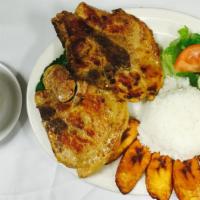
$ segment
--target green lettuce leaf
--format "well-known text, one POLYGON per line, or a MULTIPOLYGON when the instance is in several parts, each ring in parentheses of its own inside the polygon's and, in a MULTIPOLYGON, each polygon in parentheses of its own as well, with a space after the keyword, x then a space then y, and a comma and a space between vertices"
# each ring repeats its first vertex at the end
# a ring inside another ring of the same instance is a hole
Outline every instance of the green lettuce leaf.
POLYGON ((191 33, 188 28, 189 27, 183 26, 179 31, 178 29, 179 37, 170 43, 168 47, 163 50, 161 56, 161 61, 165 77, 166 76, 177 76, 188 77, 192 86, 198 87, 197 82, 198 82, 199 74, 195 73, 189 73, 191 72, 183 73, 176 73, 174 69, 174 64, 179 54, 188 46, 194 44, 200 44, 200 34, 196 33, 191 33))

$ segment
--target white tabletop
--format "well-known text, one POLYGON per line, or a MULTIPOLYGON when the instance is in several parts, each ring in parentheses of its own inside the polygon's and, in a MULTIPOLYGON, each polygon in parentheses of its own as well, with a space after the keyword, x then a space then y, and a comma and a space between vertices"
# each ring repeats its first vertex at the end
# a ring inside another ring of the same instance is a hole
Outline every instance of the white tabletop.
MULTIPOLYGON (((71 200, 94 200, 111 199, 120 200, 124 199, 139 200, 147 200, 151 197, 135 197, 128 195, 125 196, 119 193, 115 193, 98 188, 88 184, 67 172, 63 166, 59 165, 50 158, 48 156, 41 147, 34 136, 27 117, 25 97, 27 84, 32 69, 37 59, 42 52, 56 37, 55 32, 49 20, 58 12, 65 9, 73 11, 79 1, 75 0, 28 0, 0 0, 0 60, 9 66, 16 76, 20 83, 22 90, 24 99, 22 112, 20 118, 11 135, 0 143, 0 200, 23 200, 27 199, 32 200, 60 200, 64 199, 71 200)), ((122 0, 107 0, 95 1, 89 0, 89 4, 108 10, 116 8, 145 7, 164 8, 182 12, 200 18, 200 0, 150 0, 122 0)))

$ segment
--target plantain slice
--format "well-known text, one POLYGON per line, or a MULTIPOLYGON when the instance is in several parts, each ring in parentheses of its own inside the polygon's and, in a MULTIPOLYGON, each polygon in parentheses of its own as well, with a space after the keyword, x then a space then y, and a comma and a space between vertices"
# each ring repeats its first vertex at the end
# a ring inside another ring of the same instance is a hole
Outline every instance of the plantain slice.
POLYGON ((199 200, 200 198, 200 168, 198 160, 195 156, 193 159, 181 162, 182 161, 177 160, 174 162, 173 171, 173 177, 174 187, 177 197, 181 200, 199 200))
POLYGON ((115 181, 120 191, 124 194, 128 193, 133 189, 137 182, 139 180, 146 168, 149 163, 151 156, 151 154, 147 147, 143 146, 142 145, 138 140, 135 140, 130 146, 125 153, 120 161, 115 177, 115 181))
POLYGON ((147 190, 153 199, 154 198, 161 200, 167 200, 170 198, 172 191, 172 168, 173 162, 171 158, 167 156, 160 156, 160 154, 158 153, 153 153, 151 159, 150 163, 147 168, 146 173, 146 184, 147 190))
POLYGON ((112 154, 108 163, 110 163, 118 158, 128 147, 136 138, 138 133, 137 128, 139 124, 139 121, 137 119, 131 118, 129 120, 128 127, 123 134, 121 138, 121 143, 118 149, 112 154))

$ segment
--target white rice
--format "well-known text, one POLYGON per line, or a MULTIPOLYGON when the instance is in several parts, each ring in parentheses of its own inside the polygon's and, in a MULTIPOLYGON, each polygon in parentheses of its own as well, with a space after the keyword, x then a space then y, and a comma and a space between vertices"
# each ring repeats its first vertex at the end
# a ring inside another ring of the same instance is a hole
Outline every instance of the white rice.
POLYGON ((196 155, 200 155, 200 91, 195 88, 190 86, 188 79, 180 78, 176 79, 168 77, 165 80, 164 87, 160 91, 158 95, 154 101, 136 105, 135 113, 141 122, 139 128, 139 138, 141 142, 145 145, 149 147, 152 152, 159 152, 163 155, 169 155, 171 158, 176 159, 184 160, 192 158, 196 155))

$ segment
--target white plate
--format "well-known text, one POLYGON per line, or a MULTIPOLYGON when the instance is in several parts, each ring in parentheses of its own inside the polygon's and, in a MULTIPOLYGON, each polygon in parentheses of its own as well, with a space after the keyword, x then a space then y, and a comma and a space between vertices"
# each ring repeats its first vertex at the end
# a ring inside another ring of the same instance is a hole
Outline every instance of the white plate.
MULTIPOLYGON (((153 30, 155 37, 158 43, 163 47, 164 47, 177 36, 177 30, 182 26, 186 25, 194 32, 200 32, 200 20, 196 19, 196 18, 179 13, 161 9, 139 8, 135 8, 133 9, 126 9, 127 12, 136 16, 146 22, 149 27, 153 30)), ((54 159, 55 158, 51 149, 50 144, 45 131, 42 125, 40 116, 38 111, 35 106, 34 100, 35 88, 45 67, 53 60, 59 56, 63 51, 63 49, 58 39, 48 47, 43 53, 38 60, 33 70, 28 84, 27 95, 27 107, 29 119, 35 134, 38 139, 40 143, 48 154, 54 159)), ((106 166, 98 173, 84 180, 88 182, 109 190, 118 192, 118 189, 115 184, 115 174, 118 160, 110 165, 106 166)), ((146 189, 144 182, 144 176, 138 183, 134 189, 130 194, 141 195, 147 194, 146 189)), ((132 104, 129 105, 130 113, 132 113, 132 104)), ((73 173, 76 173, 72 169, 65 168, 73 173)))
POLYGON ((22 101, 22 96, 20 87, 18 82, 16 78, 13 74, 6 66, 1 63, 0 64, 0 140, 4 139, 11 131, 14 127, 19 117, 21 111, 22 101))

